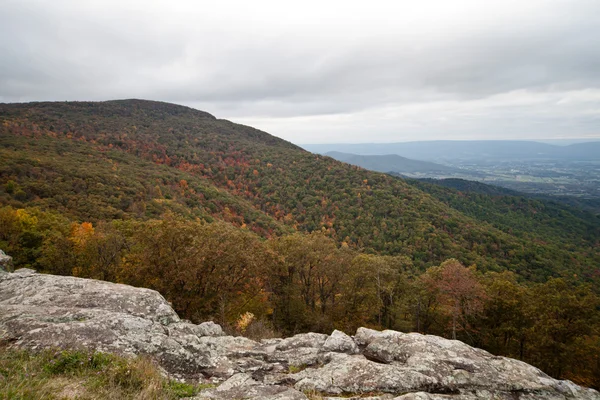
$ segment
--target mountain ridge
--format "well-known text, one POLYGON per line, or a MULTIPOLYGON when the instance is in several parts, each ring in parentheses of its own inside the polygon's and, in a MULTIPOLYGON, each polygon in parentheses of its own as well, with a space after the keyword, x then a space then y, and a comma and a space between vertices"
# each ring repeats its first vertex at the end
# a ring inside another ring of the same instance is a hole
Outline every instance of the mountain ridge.
POLYGON ((0 106, 0 248, 14 257, 15 268, 30 267, 48 273, 93 278, 151 288, 165 295, 179 314, 194 322, 212 319, 232 328, 243 323, 259 330, 279 329, 288 333, 341 329, 348 331, 364 326, 432 333, 458 338, 500 354, 526 360, 556 377, 565 377, 598 388, 596 361, 600 270, 600 220, 583 211, 517 196, 499 196, 446 189, 367 170, 312 153, 253 128, 209 117, 162 103, 128 102, 0 106), (459 317, 448 293, 462 297, 459 317), (550 326, 564 333, 551 337, 550 326), (457 276, 470 284, 456 284, 457 276))
POLYGON ((547 159, 551 158, 568 159, 587 159, 596 160, 600 158, 600 141, 592 140, 586 143, 579 143, 562 146, 532 141, 504 140, 436 140, 430 141, 396 142, 388 143, 336 144, 306 144, 301 146, 305 149, 319 153, 325 153, 329 151, 337 151, 362 155, 382 155, 391 153, 414 159, 435 162, 446 159, 484 159, 488 158, 519 159, 547 159))
POLYGON ((423 172, 454 172, 459 171, 459 169, 431 162, 410 159, 396 154, 388 154, 375 156, 361 155, 332 151, 323 154, 337 160, 361 167, 370 170, 384 173, 393 172, 404 174, 408 173, 423 172))
MULTIPOLYGON (((504 250, 493 250, 489 255, 473 250, 491 235, 513 254, 527 254, 532 247, 523 244, 520 239, 466 216, 402 181, 385 175, 356 168, 325 157, 309 153, 290 143, 249 127, 213 118, 207 113, 201 113, 201 118, 189 117, 196 113, 190 108, 147 101, 125 100, 113 102, 43 103, 12 105, 0 105, 0 138, 3 142, 5 160, 12 160, 2 171, 2 182, 5 186, 10 179, 22 186, 20 197, 24 197, 24 203, 35 201, 42 205, 53 199, 60 202, 63 194, 51 192, 46 198, 38 179, 48 173, 31 168, 33 154, 24 154, 18 149, 34 146, 36 140, 51 151, 60 152, 61 148, 51 149, 53 141, 65 140, 109 158, 123 152, 130 164, 137 162, 135 158, 189 174, 251 204, 258 214, 254 214, 247 207, 218 205, 214 215, 233 214, 229 219, 237 225, 255 227, 260 213, 279 223, 301 231, 324 230, 339 241, 374 252, 409 255, 416 264, 424 266, 458 255, 465 264, 477 263, 483 268, 529 268, 515 259, 505 259, 504 250), (18 146, 9 142, 20 141, 18 146)), ((173 178, 163 179, 152 183, 146 179, 135 194, 115 193, 115 201, 132 195, 136 200, 123 210, 157 200, 164 203, 164 191, 180 191, 180 201, 202 209, 205 195, 201 185, 189 191, 189 184, 173 178)), ((556 248, 560 256, 555 255, 545 261, 549 265, 564 264, 574 256, 556 248)), ((85 196, 88 185, 79 178, 77 185, 79 192, 69 197, 85 196)), ((3 194, 6 201, 19 201, 5 189, 3 194)), ((264 235, 271 235, 270 228, 257 228, 264 235)), ((106 202, 96 197, 90 204, 106 202)), ((95 209, 88 207, 91 219, 95 209)), ((66 162, 70 159, 63 153, 62 157, 66 162)), ((585 267, 579 260, 577 268, 585 267)), ((142 216, 150 211, 140 210, 142 216)))

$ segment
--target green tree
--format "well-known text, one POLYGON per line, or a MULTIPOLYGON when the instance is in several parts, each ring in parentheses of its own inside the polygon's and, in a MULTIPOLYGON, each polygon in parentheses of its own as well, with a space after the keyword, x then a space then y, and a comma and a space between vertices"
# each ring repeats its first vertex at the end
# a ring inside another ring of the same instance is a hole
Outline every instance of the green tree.
POLYGON ((273 293, 277 324, 282 328, 291 331, 308 329, 321 330, 332 329, 332 316, 336 314, 337 300, 345 270, 352 260, 352 254, 348 249, 338 248, 334 240, 327 237, 320 232, 307 235, 298 233, 275 239, 269 243, 279 257, 279 264, 270 280, 270 289, 273 293))
POLYGON ((266 260, 269 254, 255 235, 222 222, 208 223, 188 221, 167 214, 163 220, 131 224, 129 230, 131 237, 131 249, 125 256, 117 278, 122 282, 156 289, 168 298, 179 313, 185 317, 197 322, 212 318, 224 323, 231 323, 242 313, 249 311, 260 317, 267 313, 266 296, 264 289, 264 267, 270 263, 266 260))
POLYGON ((598 296, 592 292, 590 287, 586 285, 574 285, 561 278, 555 278, 535 287, 533 291, 533 296, 530 300, 530 314, 533 319, 533 324, 530 330, 533 344, 526 358, 550 374, 557 377, 563 377, 565 372, 573 370, 578 361, 573 356, 578 353, 575 348, 591 335, 598 334, 598 316, 596 311, 600 304, 598 296))
POLYGON ((499 354, 524 359, 530 329, 533 322, 528 310, 530 300, 534 295, 528 287, 517 282, 517 277, 514 273, 506 271, 501 273, 488 273, 485 277, 484 283, 487 296, 484 306, 484 310, 481 320, 481 345, 495 354, 499 354))

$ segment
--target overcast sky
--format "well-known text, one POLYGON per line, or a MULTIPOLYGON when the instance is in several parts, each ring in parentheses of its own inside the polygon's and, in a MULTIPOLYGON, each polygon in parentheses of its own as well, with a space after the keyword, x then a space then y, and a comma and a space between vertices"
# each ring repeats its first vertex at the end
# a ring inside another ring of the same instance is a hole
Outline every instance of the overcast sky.
POLYGON ((218 117, 250 125, 296 143, 373 142, 442 139, 600 138, 600 0, 466 0, 272 1, 250 0, 239 1, 65 0, 0 0, 0 102, 55 100, 100 100, 135 98, 168 101, 208 111, 218 117))

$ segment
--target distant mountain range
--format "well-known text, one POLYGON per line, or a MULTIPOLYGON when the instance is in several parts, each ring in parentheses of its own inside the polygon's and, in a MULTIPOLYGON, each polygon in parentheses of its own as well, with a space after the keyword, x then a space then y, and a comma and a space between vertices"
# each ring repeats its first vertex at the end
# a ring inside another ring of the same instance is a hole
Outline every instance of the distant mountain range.
POLYGON ((432 162, 409 159, 395 154, 379 155, 360 155, 333 151, 323 154, 337 160, 361 167, 370 170, 387 173, 388 172, 395 172, 401 174, 430 173, 459 173, 460 169, 438 164, 432 162))
POLYGON ((416 180, 408 180, 409 183, 420 182, 424 184, 431 184, 431 186, 441 186, 465 193, 476 194, 488 196, 509 198, 520 197, 525 197, 551 203, 556 203, 596 214, 600 219, 600 199, 596 198, 582 198, 574 196, 563 196, 551 195, 540 193, 526 193, 494 185, 487 184, 471 180, 452 178, 439 179, 423 178, 416 180))
POLYGON ((384 155, 395 154, 413 159, 426 161, 439 162, 461 159, 466 160, 498 160, 502 159, 509 160, 559 159, 570 160, 600 160, 600 141, 593 141, 562 146, 531 141, 506 141, 490 140, 486 141, 422 141, 395 143, 329 144, 309 144, 301 145, 304 149, 321 154, 325 154, 334 151, 362 155, 384 155))

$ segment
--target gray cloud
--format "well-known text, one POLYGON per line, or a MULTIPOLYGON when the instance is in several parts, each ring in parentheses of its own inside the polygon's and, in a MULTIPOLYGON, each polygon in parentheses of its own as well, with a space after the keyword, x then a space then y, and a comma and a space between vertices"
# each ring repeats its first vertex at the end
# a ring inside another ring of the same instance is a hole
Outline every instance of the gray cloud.
POLYGON ((319 2, 311 0, 293 5, 270 1, 80 1, 5 0, 0 5, 0 101, 65 100, 97 100, 134 97, 170 101, 203 109, 224 118, 250 124, 297 143, 345 141, 349 142, 451 138, 600 137, 600 51, 600 2, 595 0, 459 1, 424 1, 319 2))

